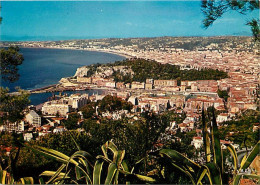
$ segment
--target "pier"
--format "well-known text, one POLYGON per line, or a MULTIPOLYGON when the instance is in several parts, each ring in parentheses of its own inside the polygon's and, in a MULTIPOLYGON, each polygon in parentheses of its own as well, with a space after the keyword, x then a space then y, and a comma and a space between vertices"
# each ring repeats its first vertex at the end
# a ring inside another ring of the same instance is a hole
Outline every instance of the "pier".
POLYGON ((90 89, 91 88, 86 87, 82 88, 76 87, 75 86, 67 87, 59 86, 58 84, 55 84, 51 85, 35 89, 28 91, 31 93, 40 93, 55 92, 71 91, 82 91, 90 89))

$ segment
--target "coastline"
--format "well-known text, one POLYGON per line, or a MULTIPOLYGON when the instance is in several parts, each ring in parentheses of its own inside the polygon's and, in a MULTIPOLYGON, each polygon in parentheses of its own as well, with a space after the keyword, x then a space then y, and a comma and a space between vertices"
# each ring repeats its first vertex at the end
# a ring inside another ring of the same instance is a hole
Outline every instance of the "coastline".
POLYGON ((104 53, 112 54, 120 56, 127 58, 130 58, 135 57, 129 54, 122 53, 115 51, 108 50, 98 49, 92 49, 94 48, 88 49, 81 49, 73 47, 72 48, 56 47, 34 47, 18 46, 21 48, 29 48, 44 49, 54 49, 69 50, 87 51, 101 52, 104 53))
MULTIPOLYGON (((71 88, 59 87, 60 83, 59 82, 55 84, 53 84, 35 89, 31 89, 27 91, 31 94, 45 93, 54 92, 73 91, 84 91, 88 89, 89 90, 111 90, 111 89, 106 87, 90 86, 89 87, 85 89, 81 89, 71 88)), ((96 49, 90 48, 92 49, 81 49, 73 47, 73 48, 55 47, 33 47, 19 46, 20 48, 37 49, 48 49, 69 50, 88 51, 92 51, 97 52, 111 54, 124 57, 127 59, 127 58, 131 58, 132 56, 114 51, 108 50, 96 49)), ((18 92, 16 92, 11 93, 14 94, 18 92)))

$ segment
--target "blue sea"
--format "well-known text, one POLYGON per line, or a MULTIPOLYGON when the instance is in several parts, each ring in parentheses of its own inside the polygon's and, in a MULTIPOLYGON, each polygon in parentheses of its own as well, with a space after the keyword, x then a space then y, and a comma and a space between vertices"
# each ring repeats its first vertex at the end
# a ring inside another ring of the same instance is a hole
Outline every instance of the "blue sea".
MULTIPOLYGON (((19 72, 20 76, 19 80, 14 83, 1 82, 1 86, 8 87, 11 92, 15 91, 15 87, 19 86, 21 88, 27 90, 38 88, 58 83, 58 82, 62 77, 66 77, 73 76, 75 73, 77 68, 83 66, 98 63, 106 63, 110 62, 119 61, 125 59, 124 57, 112 54, 107 53, 90 51, 72 50, 56 49, 34 48, 21 48, 20 52, 23 54, 24 58, 23 64, 19 68, 19 72)), ((49 93, 45 93, 43 94, 35 94, 30 96, 31 104, 36 105, 42 103, 48 99, 52 95, 49 93)), ((89 91, 90 94, 96 91, 89 91)))

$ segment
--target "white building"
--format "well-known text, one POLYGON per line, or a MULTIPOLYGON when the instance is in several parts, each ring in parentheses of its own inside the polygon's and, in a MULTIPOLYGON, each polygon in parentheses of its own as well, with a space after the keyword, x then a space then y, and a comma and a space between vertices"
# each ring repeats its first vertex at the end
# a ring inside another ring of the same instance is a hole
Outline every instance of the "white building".
POLYGON ((73 107, 71 108, 78 109, 82 107, 88 103, 88 98, 89 100, 88 94, 73 94, 69 97, 68 98, 68 104, 72 106, 73 107))
POLYGON ((24 121, 22 120, 20 121, 18 121, 14 123, 9 123, 11 122, 1 125, 0 128, 0 132, 6 131, 7 132, 11 132, 15 131, 13 132, 19 132, 17 133, 25 131, 24 130, 24 121))
POLYGON ((88 103, 89 96, 87 95, 89 94, 72 94, 71 96, 67 97, 63 97, 62 99, 58 100, 54 100, 46 102, 44 104, 42 108, 43 115, 44 114, 49 115, 56 115, 57 113, 61 116, 66 118, 66 114, 72 111, 72 109, 78 109, 82 107, 88 103))
POLYGON ((46 115, 56 115, 58 113, 60 116, 65 117, 67 113, 71 111, 72 110, 72 106, 63 102, 60 102, 56 100, 53 101, 45 102, 42 108, 42 113, 46 115))
POLYGON ((41 125, 41 118, 34 110, 30 110, 30 111, 25 117, 27 122, 35 127, 40 127, 41 125))
POLYGON ((228 113, 220 113, 217 117, 216 119, 217 123, 221 123, 229 120, 229 118, 228 113))
POLYGON ((201 137, 193 137, 193 139, 191 143, 191 145, 192 145, 197 149, 201 148, 203 144, 203 138, 201 137))
POLYGON ((29 141, 33 138, 33 134, 31 133, 25 133, 24 135, 24 139, 25 141, 29 141))
POLYGON ((53 131, 53 133, 60 133, 66 131, 66 130, 63 126, 60 126, 56 127, 53 131))

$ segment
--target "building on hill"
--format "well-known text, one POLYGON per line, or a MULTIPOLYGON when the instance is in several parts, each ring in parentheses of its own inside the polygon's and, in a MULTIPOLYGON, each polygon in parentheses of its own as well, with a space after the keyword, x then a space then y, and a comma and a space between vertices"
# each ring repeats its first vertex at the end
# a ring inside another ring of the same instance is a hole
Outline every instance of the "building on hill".
POLYGON ((133 89, 144 89, 145 87, 145 83, 141 82, 132 82, 131 87, 133 89))
POLYGON ((25 117, 27 122, 31 125, 33 125, 33 127, 40 127, 41 125, 41 117, 33 110, 29 110, 31 111, 27 114, 26 115, 25 117))
POLYGON ((154 86, 155 88, 168 87, 176 87, 177 85, 177 80, 154 80, 154 86))
POLYGON ((45 102, 42 108, 42 113, 46 115, 54 115, 59 114, 59 116, 65 117, 68 112, 71 112, 72 108, 72 106, 65 102, 58 101, 56 100, 52 100, 54 101, 45 102))
POLYGON ((8 122, 0 126, 0 132, 14 132, 19 133, 24 131, 25 130, 24 126, 25 128, 25 124, 24 120, 20 120, 22 121, 18 121, 14 123, 8 122))
POLYGON ((85 83, 92 84, 92 77, 83 77, 77 76, 77 82, 81 83, 85 83))
POLYGON ((191 143, 191 145, 192 145, 197 149, 201 148, 203 144, 203 138, 198 136, 197 137, 193 137, 193 139, 191 143))

